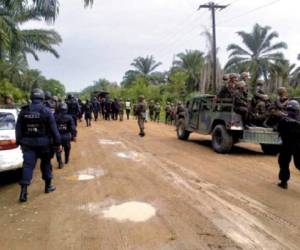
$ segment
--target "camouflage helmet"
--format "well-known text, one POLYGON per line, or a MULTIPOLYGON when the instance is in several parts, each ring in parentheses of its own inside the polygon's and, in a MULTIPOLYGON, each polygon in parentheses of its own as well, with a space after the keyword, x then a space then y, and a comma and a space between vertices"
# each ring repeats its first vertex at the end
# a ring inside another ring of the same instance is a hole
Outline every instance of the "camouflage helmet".
POLYGON ((53 101, 58 102, 59 100, 60 99, 56 96, 53 96, 52 99, 53 101))
POLYGON ((182 105, 182 101, 178 101, 177 103, 178 105, 182 105))
POLYGON ((5 96, 5 99, 9 99, 13 100, 13 96, 9 94, 5 96))
POLYGON ((229 76, 229 80, 237 79, 238 77, 238 75, 234 73, 230 73, 229 76))
POLYGON ((279 87, 277 90, 278 95, 283 95, 287 93, 287 89, 284 87, 279 87))
POLYGON ((246 78, 245 77, 249 78, 250 76, 249 72, 242 72, 241 75, 242 78, 246 78))
POLYGON ((247 84, 243 81, 239 81, 236 85, 236 87, 240 89, 241 88, 245 88, 247 84))
POLYGON ((287 105, 287 109, 288 111, 297 112, 297 113, 300 112, 300 105, 298 101, 294 100, 290 100, 287 105))
POLYGON ((222 81, 228 81, 229 79, 229 75, 228 74, 224 74, 222 79, 224 80, 222 81))
POLYGON ((144 100, 145 99, 144 95, 141 95, 137 98, 140 100, 144 100))
POLYGON ((257 80, 256 83, 257 86, 263 86, 264 85, 264 81, 262 80, 257 80))

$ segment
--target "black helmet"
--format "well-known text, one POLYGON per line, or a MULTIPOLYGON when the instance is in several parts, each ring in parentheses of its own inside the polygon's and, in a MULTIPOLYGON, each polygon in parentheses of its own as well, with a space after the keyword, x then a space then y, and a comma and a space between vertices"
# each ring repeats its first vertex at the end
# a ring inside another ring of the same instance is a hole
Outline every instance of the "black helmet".
POLYGON ((47 99, 48 100, 52 98, 52 95, 50 91, 46 91, 45 94, 45 99, 47 99))
POLYGON ((299 102, 295 100, 292 100, 288 102, 287 106, 287 110, 289 111, 296 112, 300 112, 300 106, 299 102))
POLYGON ((73 97, 73 95, 72 94, 68 94, 67 97, 68 99, 72 99, 73 97))
POLYGON ((45 99, 45 95, 43 90, 38 88, 36 88, 32 90, 31 93, 30 98, 31 100, 38 99, 44 100, 45 99))
POLYGON ((59 106, 59 110, 62 111, 67 111, 68 109, 68 107, 66 103, 61 103, 59 106))

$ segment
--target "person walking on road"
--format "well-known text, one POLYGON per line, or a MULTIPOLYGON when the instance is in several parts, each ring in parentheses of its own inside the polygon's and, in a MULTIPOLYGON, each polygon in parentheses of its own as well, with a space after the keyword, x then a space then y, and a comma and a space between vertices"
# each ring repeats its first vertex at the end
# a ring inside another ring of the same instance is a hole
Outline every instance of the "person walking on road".
POLYGON ((94 121, 97 121, 98 119, 99 114, 100 110, 100 104, 96 97, 93 97, 92 104, 91 102, 92 106, 94 119, 94 121))
POLYGON ((139 135, 142 137, 146 136, 145 135, 145 129, 144 125, 146 117, 146 114, 147 106, 145 102, 145 99, 143 95, 141 95, 140 97, 139 95, 139 100, 137 104, 136 103, 135 114, 137 116, 138 124, 140 131, 139 135))
POLYGON ((86 102, 84 106, 84 115, 86 122, 87 127, 91 126, 92 114, 93 108, 91 102, 88 100, 86 100, 86 102))
MULTIPOLYGON (((67 114, 67 104, 62 102, 59 106, 59 113, 55 115, 55 118, 56 122, 61 138, 61 143, 64 150, 65 156, 65 164, 68 164, 71 148, 71 141, 76 141, 76 136, 77 134, 76 127, 73 120, 71 116, 67 114)), ((62 159, 62 153, 63 152, 59 151, 56 153, 56 157, 59 165, 60 170, 64 165, 62 159)))
POLYGON ((45 97, 44 92, 40 89, 37 88, 32 90, 30 98, 32 101, 31 105, 24 106, 19 114, 16 125, 16 141, 17 145, 20 145, 23 153, 23 159, 22 177, 20 182, 21 188, 20 196, 19 198, 20 202, 27 202, 27 188, 31 183, 32 178, 37 159, 41 159, 40 168, 41 166, 42 177, 45 182, 45 193, 53 192, 55 188, 51 183, 52 177, 52 168, 51 164, 52 152, 52 142, 61 151, 61 138, 53 115, 50 110, 43 105, 43 101, 45 97))
POLYGON ((159 123, 160 119, 161 106, 159 102, 157 102, 154 106, 154 121, 158 123, 159 123))
POLYGON ((131 108, 131 104, 130 99, 127 99, 127 101, 125 103, 126 112, 127 120, 129 120, 130 116, 131 108))
POLYGON ((125 104, 122 98, 120 98, 119 103, 120 108, 119 111, 119 120, 122 121, 124 120, 124 114, 125 108, 125 104))
POLYGON ((299 155, 300 149, 300 107, 299 103, 295 100, 288 101, 287 108, 288 116, 283 118, 279 121, 278 130, 282 140, 282 144, 278 160, 280 169, 279 176, 280 181, 277 185, 281 188, 286 189, 288 188, 288 182, 290 178, 290 173, 289 166, 293 157, 296 168, 300 171, 300 153, 299 155))
POLYGON ((74 121, 76 128, 77 126, 77 120, 80 115, 80 108, 78 102, 74 97, 72 94, 68 94, 67 98, 66 103, 68 107, 68 115, 69 113, 72 117, 74 121))

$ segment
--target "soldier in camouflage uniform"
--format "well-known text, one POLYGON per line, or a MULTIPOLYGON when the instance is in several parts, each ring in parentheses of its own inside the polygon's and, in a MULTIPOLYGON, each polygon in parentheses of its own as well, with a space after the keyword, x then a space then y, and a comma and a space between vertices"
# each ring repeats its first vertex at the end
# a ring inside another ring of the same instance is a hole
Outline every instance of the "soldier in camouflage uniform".
POLYGON ((159 123, 160 118, 161 106, 159 102, 157 102, 154 106, 154 121, 159 123))
POLYGON ((221 99, 228 99, 233 98, 233 96, 235 92, 236 88, 236 84, 238 80, 238 78, 236 74, 233 73, 229 75, 229 79, 227 83, 226 82, 226 77, 224 81, 224 77, 223 80, 225 84, 221 89, 218 94, 217 97, 221 99))
POLYGON ((123 121, 124 117, 125 107, 125 103, 122 98, 120 98, 119 103, 120 108, 119 111, 119 120, 122 121, 123 121))
POLYGON ((237 88, 234 94, 234 111, 239 114, 240 114, 244 123, 244 125, 249 123, 249 106, 247 90, 246 83, 243 81, 241 81, 237 83, 236 88, 237 88))
POLYGON ((151 100, 149 104, 149 111, 150 121, 154 121, 154 116, 155 110, 154 112, 155 106, 155 104, 153 100, 151 100))
POLYGON ((144 96, 139 96, 139 98, 138 102, 135 107, 135 114, 137 118, 138 122, 138 124, 140 131, 139 135, 142 137, 146 136, 145 135, 144 129, 145 129, 144 125, 146 117, 146 115, 147 105, 146 105, 144 96))
POLYGON ((165 109, 165 124, 169 124, 170 123, 172 118, 171 119, 172 111, 171 106, 169 102, 167 102, 165 109))

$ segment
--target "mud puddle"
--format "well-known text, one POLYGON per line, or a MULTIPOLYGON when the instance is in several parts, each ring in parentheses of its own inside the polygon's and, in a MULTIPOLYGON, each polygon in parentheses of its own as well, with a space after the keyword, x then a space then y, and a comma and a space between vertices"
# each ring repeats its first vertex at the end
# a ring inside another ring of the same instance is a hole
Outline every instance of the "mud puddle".
POLYGON ((156 215, 156 209, 151 205, 147 203, 134 201, 127 202, 119 204, 116 204, 116 201, 112 200, 108 200, 110 201, 106 201, 98 203, 89 203, 78 208, 81 210, 86 211, 94 215, 98 215, 99 217, 103 217, 108 219, 112 219, 116 220, 120 222, 124 222, 128 221, 137 223, 141 222, 145 222, 152 218, 156 215))
POLYGON ((69 176, 65 178, 66 180, 75 181, 85 181, 92 180, 96 178, 98 178, 105 175, 105 171, 101 169, 97 168, 98 169, 92 168, 88 168, 77 172, 75 175, 69 176))
POLYGON ((127 151, 125 152, 116 152, 115 155, 116 156, 120 158, 131 160, 138 162, 140 162, 144 160, 144 159, 143 155, 137 152, 133 151, 127 151))
POLYGON ((100 139, 99 141, 98 139, 98 143, 102 145, 122 145, 122 146, 124 145, 123 142, 119 141, 104 139, 100 139))
POLYGON ((128 202, 118 205, 114 205, 105 210, 101 211, 103 212, 103 216, 106 218, 114 219, 120 221, 125 221, 127 220, 133 222, 144 222, 150 219, 156 215, 156 209, 152 206, 150 204, 139 202, 128 202))

